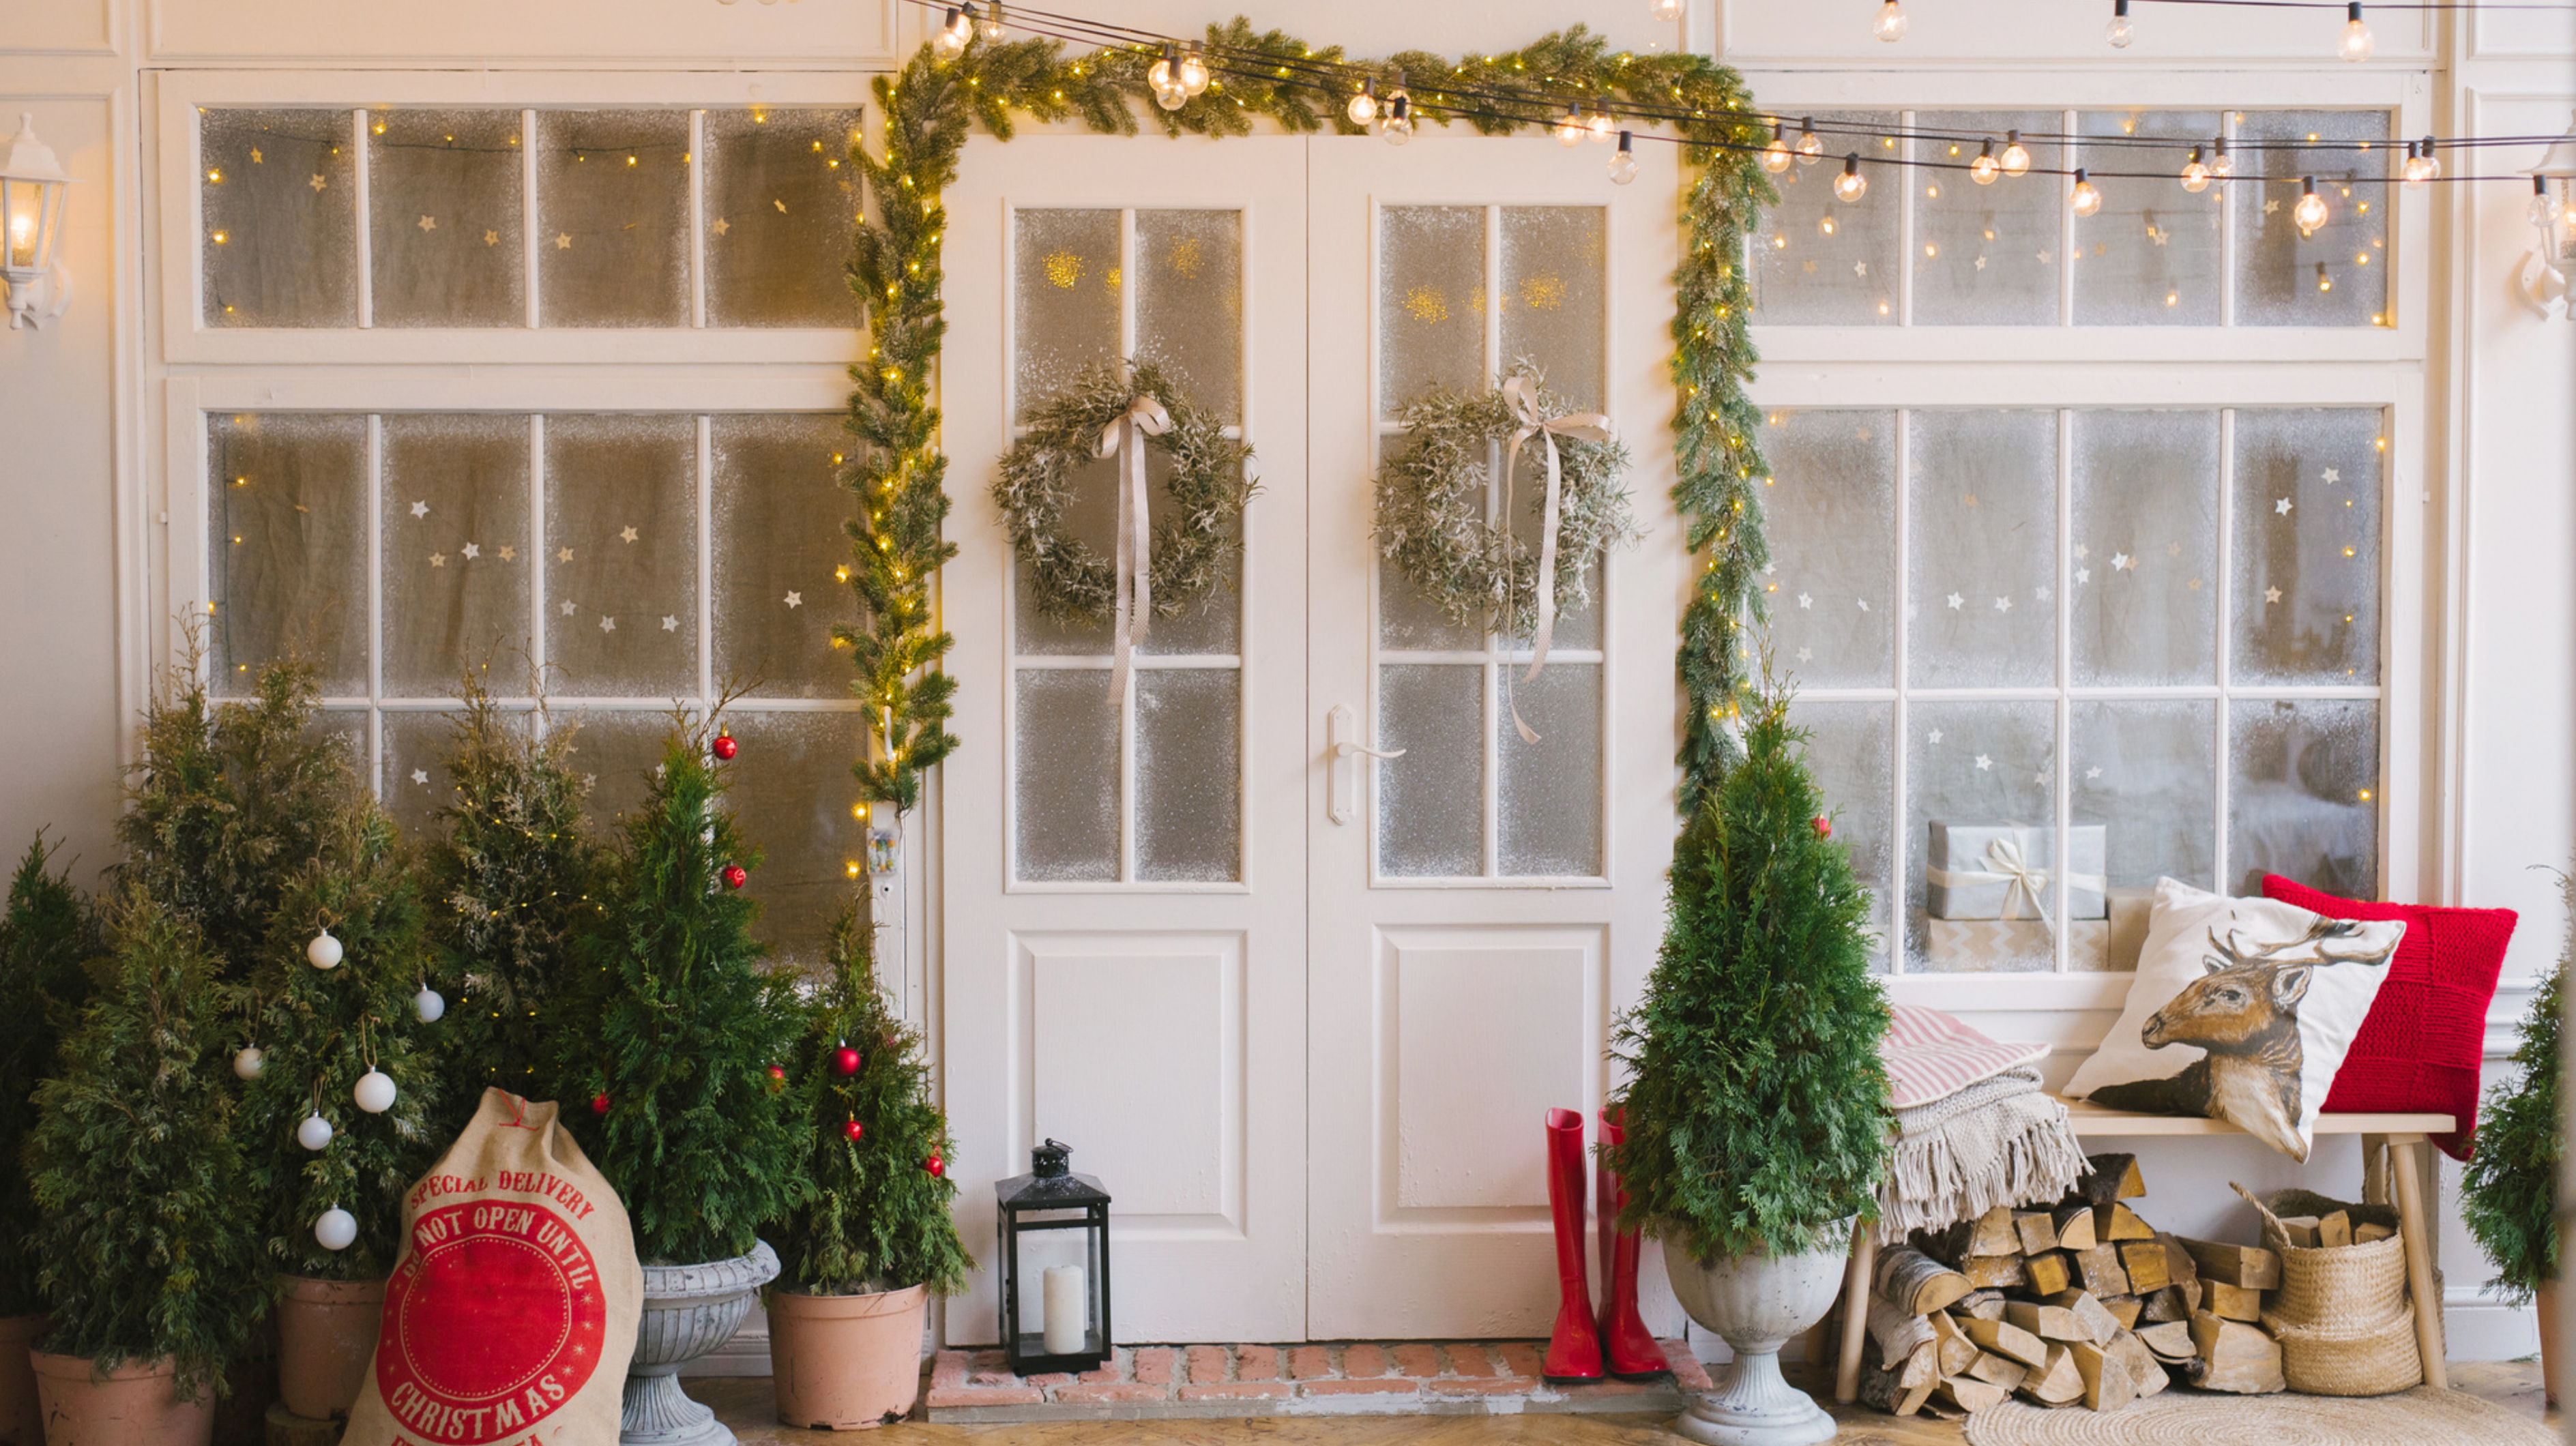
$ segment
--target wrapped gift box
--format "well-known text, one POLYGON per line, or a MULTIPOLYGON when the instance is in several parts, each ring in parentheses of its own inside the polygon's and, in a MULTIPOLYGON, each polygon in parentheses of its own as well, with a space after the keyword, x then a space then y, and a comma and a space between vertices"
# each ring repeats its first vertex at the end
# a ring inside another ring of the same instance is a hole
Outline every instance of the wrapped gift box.
MULTIPOLYGON (((2012 824, 1972 824, 1931 821, 1927 868, 1927 913, 1945 920, 2035 920, 2054 909, 2054 872, 2058 866, 2056 829, 2012 824)), ((2079 825, 2067 830, 2068 916, 2076 920, 2107 918, 2105 867, 2108 830, 2102 825, 2079 825)))
MULTIPOLYGON (((1929 971, 1943 972, 2038 971, 2054 968, 2054 937, 2047 923, 2037 920, 1957 920, 1934 917, 1927 920, 1926 960, 1929 971)), ((2111 967, 2111 922, 2105 919, 2079 919, 2068 925, 2070 968, 2078 972, 2101 972, 2111 967)))

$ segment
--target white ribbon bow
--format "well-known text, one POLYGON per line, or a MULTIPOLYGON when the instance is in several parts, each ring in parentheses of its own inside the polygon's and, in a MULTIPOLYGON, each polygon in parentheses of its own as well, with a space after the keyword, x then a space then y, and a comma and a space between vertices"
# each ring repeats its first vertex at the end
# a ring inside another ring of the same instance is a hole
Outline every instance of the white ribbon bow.
MULTIPOLYGON (((1532 662, 1522 681, 1532 681, 1540 674, 1549 651, 1556 614, 1555 585, 1561 516, 1561 477, 1558 435, 1604 443, 1612 438, 1610 418, 1602 414, 1569 414, 1553 418, 1543 417, 1536 383, 1526 375, 1506 378, 1502 390, 1506 405, 1520 424, 1508 440, 1505 464, 1506 495, 1504 513, 1507 527, 1517 518, 1511 498, 1518 454, 1524 443, 1535 435, 1543 442, 1547 467, 1532 662)), ((1522 719, 1513 705, 1514 724, 1524 743, 1535 743, 1539 737, 1522 719)))
MULTIPOLYGON (((1985 851, 1982 870, 1953 870, 1927 869, 1927 881, 1951 888, 2002 883, 2006 889, 1998 917, 2007 920, 2023 919, 2022 906, 2027 903, 2029 915, 2055 928, 2044 901, 2049 885, 2049 871, 2028 864, 2019 837, 2006 834, 1990 839, 1985 851)), ((2068 875, 2069 888, 2101 892, 2108 884, 2104 875, 2068 875)))
POLYGON ((1147 632, 1150 624, 1150 520, 1145 437, 1164 435, 1172 424, 1166 409, 1150 395, 1140 395, 1104 429, 1095 454, 1102 458, 1121 457, 1120 478, 1117 490, 1115 611, 1112 679, 1107 701, 1112 708, 1124 705, 1134 642, 1147 632))

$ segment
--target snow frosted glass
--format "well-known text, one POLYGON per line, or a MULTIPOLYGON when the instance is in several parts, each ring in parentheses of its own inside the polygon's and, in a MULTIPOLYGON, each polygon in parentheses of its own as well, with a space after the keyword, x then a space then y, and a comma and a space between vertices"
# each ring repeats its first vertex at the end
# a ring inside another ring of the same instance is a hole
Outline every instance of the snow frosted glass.
MULTIPOLYGON (((1871 187, 1909 185, 1913 188, 1915 241, 1911 257, 1913 321, 1919 325, 2053 325, 2058 322, 2062 200, 2055 178, 2002 178, 1980 187, 1964 169, 1928 169, 1916 172, 1874 174, 1871 187)), ((1922 112, 1914 117, 1916 130, 1938 133, 2022 131, 2034 136, 2063 129, 2061 112, 1922 112)), ((1937 134, 1912 140, 1914 154, 1941 167, 1966 167, 1978 159, 1979 141, 1938 138, 1937 134)), ((2035 170, 2054 170, 2062 165, 2057 142, 2025 140, 2035 170)))
POLYGON ((856 327, 861 316, 845 270, 860 203, 857 177, 849 156, 860 123, 857 110, 710 109, 703 121, 707 160, 703 246, 707 265, 707 323, 719 327, 856 327))
POLYGON ((572 414, 545 417, 546 539, 546 656, 567 696, 640 696, 664 699, 698 692, 696 425, 693 417, 637 414, 572 414))
POLYGON ((2386 326, 2389 200, 2396 188, 2378 183, 2399 164, 2389 153, 2390 115, 2384 111, 2251 111, 2238 113, 2237 135, 2245 141, 2351 141, 2352 148, 2304 152, 2240 150, 2238 178, 2227 186, 2237 206, 2235 249, 2236 324, 2260 326, 2386 326), (2293 218, 2309 174, 2328 209, 2328 221, 2311 235, 2302 235, 2293 218))
POLYGON ((1381 364, 1380 413, 1390 421, 1411 402, 1438 389, 1469 393, 1493 384, 1487 374, 1486 320, 1489 301, 1485 269, 1486 211, 1481 207, 1387 206, 1380 211, 1378 320, 1381 364))
POLYGON ((2218 591, 2219 415, 2213 411, 2082 411, 2073 416, 2072 554, 2067 563, 2075 683, 2079 685, 2206 684, 2214 681, 2218 591))
POLYGON ((515 110, 388 110, 372 112, 368 122, 372 321, 378 327, 517 327, 526 325, 522 114, 515 110))
POLYGON ((1066 670, 1019 669, 1016 676, 1015 767, 1015 877, 1031 881, 1115 881, 1120 874, 1120 710, 1106 703, 1108 671, 1087 668, 1066 670))
POLYGON ((2051 411, 1916 411, 1909 416, 1910 488, 1910 682, 1917 686, 2044 686, 2056 681, 2055 626, 2057 416, 2051 411))
POLYGON ((843 526, 859 512, 855 496, 839 482, 859 443, 843 429, 840 414, 722 414, 711 418, 713 477, 712 629, 715 677, 749 686, 752 698, 846 698, 855 675, 846 652, 833 646, 833 627, 858 624, 859 605, 845 578, 852 543, 843 526))
POLYGON ((2215 828, 2215 702, 2203 700, 2077 701, 2072 706, 2071 798, 2073 822, 2105 826, 2107 882, 2114 888, 2146 888, 2165 875, 2204 889, 2213 888, 2215 828))
MULTIPOLYGON (((1961 702, 1917 702, 1908 710, 1907 817, 1912 834, 1909 849, 1911 858, 1928 859, 1930 823, 2052 825, 2055 818, 2054 706, 2047 702, 1961 702)), ((1909 970, 1940 972, 1949 966, 1927 954, 1926 878, 1921 864, 1912 864, 1906 882, 1909 970)), ((2002 964, 2002 972, 2049 970, 2054 966, 2053 945, 2002 964)))
MULTIPOLYGON (((1756 323, 1770 324, 1892 325, 1897 323, 1899 207, 1907 171, 1872 161, 1897 158, 1896 115, 1890 111, 1818 114, 1813 118, 1825 149, 1825 157, 1772 177, 1781 201, 1766 211, 1752 236, 1756 323), (1857 153, 1870 188, 1857 204, 1836 200, 1831 186, 1849 153, 1857 153)), ((1793 119, 1786 131, 1794 146, 1800 126, 1793 119)))
POLYGON ((2104 199, 2096 216, 2075 218, 2074 321, 2079 325, 2218 325, 2224 284, 2221 214, 2230 183, 2214 182, 2198 195, 2182 189, 2177 179, 2193 148, 2121 144, 2135 135, 2204 137, 2204 163, 2214 157, 2207 147, 2219 133, 2216 112, 2119 111, 2081 113, 2078 131, 2088 138, 2079 161, 2097 173, 2092 180, 2104 199), (2102 172, 2144 172, 2126 176, 2102 172))
POLYGON ((2238 410, 2233 416, 2234 514, 2233 679, 2240 684, 2372 685, 2380 682, 2381 413, 2364 409, 2316 410, 2238 410))
POLYGON ((2372 898, 2377 896, 2379 705, 2366 700, 2303 700, 2299 701, 2240 701, 2232 705, 2230 723, 2229 882, 2232 893, 2257 894, 2265 872, 2277 873, 2344 898, 2372 898))
POLYGON ((1121 213, 1113 209, 1034 209, 1015 212, 1014 265, 1014 370, 1018 419, 1024 421, 1059 389, 1085 372, 1120 361, 1122 316, 1121 213))
POLYGON ((1376 762, 1379 873, 1389 876, 1475 876, 1483 873, 1484 719, 1482 688, 1487 670, 1480 665, 1393 664, 1380 666, 1378 749, 1404 751, 1405 757, 1376 762))
MULTIPOLYGON (((1391 560, 1377 559, 1380 647, 1391 650, 1472 650, 1484 647, 1484 634, 1475 627, 1452 624, 1447 617, 1391 560)), ((1390 438, 1386 444, 1391 447, 1403 445, 1400 438, 1390 438)))
POLYGON ((199 185, 204 226, 200 239, 205 326, 214 327, 353 327, 357 325, 356 202, 353 126, 350 110, 304 109, 248 110, 218 109, 201 114, 199 185))
POLYGON ((727 713, 728 725, 741 744, 735 760, 718 766, 727 785, 726 801, 749 845, 762 855, 743 892, 761 906, 752 933, 770 947, 773 959, 808 968, 820 966, 831 923, 864 886, 850 866, 865 859, 864 823, 852 810, 864 801, 849 767, 868 750, 862 717, 854 711, 765 712, 740 707, 727 713))
POLYGON ((367 694, 367 559, 366 524, 367 418, 358 414, 242 413, 209 416, 210 568, 214 606, 206 627, 214 692, 247 694, 264 665, 294 657, 315 665, 322 694, 343 697, 367 694))
POLYGON ((1240 802, 1241 678, 1235 669, 1156 669, 1136 673, 1137 877, 1151 881, 1232 882, 1240 877, 1241 806, 1240 802))
POLYGON ((1597 410, 1604 404, 1606 359, 1606 211, 1601 207, 1504 207, 1501 213, 1501 355, 1511 363, 1525 358, 1537 364, 1552 389, 1580 409, 1597 410))
POLYGON ((599 835, 608 835, 639 810, 650 792, 673 729, 667 700, 654 705, 629 708, 591 708, 554 713, 549 726, 569 726, 575 730, 569 747, 568 766, 583 781, 586 791, 582 816, 586 828, 599 835))
POLYGON ((1897 603, 1894 563, 1896 418, 1892 411, 1780 411, 1769 413, 1758 438, 1773 475, 1761 492, 1773 563, 1761 580, 1778 664, 1802 686, 1891 686, 1897 603))
MULTIPOLYGON (((378 795, 405 835, 416 839, 445 832, 436 821, 436 811, 455 802, 455 788, 446 760, 454 750, 455 726, 460 715, 450 711, 388 710, 381 715, 378 795)), ((528 714, 507 714, 512 724, 524 726, 528 714)))
POLYGON ((1873 932, 1873 972, 1888 970, 1887 941, 1891 934, 1892 802, 1891 705, 1881 702, 1798 702, 1792 704, 1791 723, 1809 732, 1804 754, 1833 823, 1833 837, 1845 846, 1858 879, 1872 893, 1870 927, 1873 932))
POLYGON ((689 204, 689 115, 679 110, 540 111, 536 128, 540 317, 547 327, 683 327, 690 319, 687 219, 689 204))
POLYGON ((1506 664, 1510 691, 1496 709, 1500 872, 1507 876, 1599 876, 1602 872, 1602 670, 1598 664, 1550 663, 1536 680, 1521 681, 1522 667, 1506 664), (1511 721, 1512 705, 1540 737, 1537 743, 1523 743, 1511 721))
POLYGON ((1233 425, 1242 422, 1243 315, 1242 214, 1239 210, 1138 210, 1134 216, 1137 281, 1136 310, 1138 357, 1167 369, 1196 405, 1233 425))
POLYGON ((493 691, 514 695, 525 687, 521 654, 534 639, 530 600, 534 562, 530 512, 531 424, 524 415, 387 415, 382 420, 381 567, 385 597, 383 691, 393 697, 453 697, 465 672, 486 670, 493 691))

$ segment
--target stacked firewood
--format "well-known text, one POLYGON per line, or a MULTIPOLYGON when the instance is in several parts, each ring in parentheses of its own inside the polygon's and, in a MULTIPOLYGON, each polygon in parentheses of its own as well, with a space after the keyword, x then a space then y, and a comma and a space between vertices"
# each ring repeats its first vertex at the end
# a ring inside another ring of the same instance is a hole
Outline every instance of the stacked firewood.
POLYGON ((2252 1394, 2284 1390, 2281 1346, 2260 1327, 2263 1292, 2279 1285, 2279 1256, 2266 1249, 2186 1239, 2155 1231, 2125 1203, 2146 1193, 2133 1155, 2103 1154, 2061 1203, 2049 1208, 2000 1208, 1882 1252, 1874 1271, 1861 1376, 1862 1400, 1896 1414, 1965 1415, 2015 1396, 2039 1406, 2113 1411, 2179 1382, 2207 1389, 2252 1394))

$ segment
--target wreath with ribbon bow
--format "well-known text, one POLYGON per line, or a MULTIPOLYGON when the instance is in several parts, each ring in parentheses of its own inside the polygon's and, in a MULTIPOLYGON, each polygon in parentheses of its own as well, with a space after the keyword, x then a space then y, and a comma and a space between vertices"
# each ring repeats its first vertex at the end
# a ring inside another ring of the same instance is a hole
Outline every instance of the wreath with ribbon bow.
POLYGON ((1031 414, 1028 432, 1001 458, 992 492, 1010 539, 1028 566, 1034 605, 1042 616, 1062 624, 1115 626, 1112 702, 1124 696, 1129 653, 1154 616, 1176 617, 1204 603, 1222 580, 1226 557, 1240 547, 1238 519, 1258 487, 1245 472, 1253 448, 1227 435, 1221 418, 1193 404, 1168 375, 1150 362, 1133 362, 1087 371, 1031 414), (1063 524, 1078 469, 1101 457, 1117 465, 1117 538, 1109 558, 1068 533, 1063 524), (1171 465, 1163 488, 1170 509, 1157 525, 1149 509, 1147 450, 1161 452, 1171 465))

